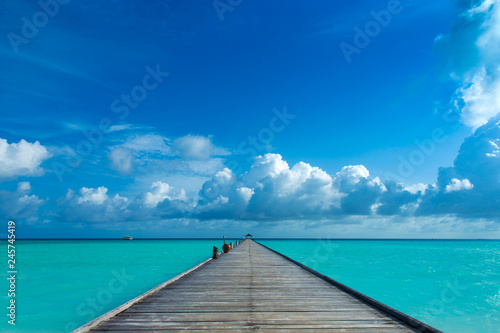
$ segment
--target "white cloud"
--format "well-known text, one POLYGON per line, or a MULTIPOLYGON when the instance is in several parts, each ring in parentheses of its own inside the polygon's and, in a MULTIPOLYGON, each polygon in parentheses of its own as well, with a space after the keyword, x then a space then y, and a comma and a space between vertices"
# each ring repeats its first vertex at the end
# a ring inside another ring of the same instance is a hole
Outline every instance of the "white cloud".
POLYGON ((129 149, 125 148, 117 148, 109 152, 108 157, 111 163, 111 168, 119 172, 120 174, 125 175, 132 173, 134 171, 135 163, 135 157, 133 151, 129 149))
POLYGON ((236 190, 238 197, 242 199, 242 201, 246 204, 248 204, 252 196, 254 195, 255 191, 256 190, 246 187, 240 187, 236 189, 236 190))
POLYGON ((146 207, 151 208, 157 207, 159 203, 163 202, 165 200, 177 200, 188 201, 184 190, 182 188, 179 193, 175 194, 173 193, 173 189, 166 183, 160 181, 156 181, 151 186, 151 191, 144 194, 143 197, 143 203, 146 207))
POLYGON ((456 21, 452 31, 446 35, 439 35, 436 39, 436 44, 443 49, 448 59, 448 63, 452 64, 451 74, 462 86, 456 90, 453 103, 461 113, 461 119, 463 123, 474 128, 481 126, 500 111, 500 1, 496 0, 470 1, 470 7, 466 8, 456 21))
POLYGON ((251 168, 243 177, 243 181, 250 186, 255 187, 259 181, 266 179, 268 177, 274 178, 278 177, 281 173, 290 170, 287 162, 282 160, 281 155, 277 154, 267 154, 265 155, 256 157, 251 168))
POLYGON ((108 190, 106 187, 92 188, 88 188, 82 187, 79 192, 79 195, 72 190, 68 190, 66 196, 57 202, 60 207, 60 218, 64 221, 104 223, 129 220, 131 215, 127 208, 129 205, 129 200, 116 194, 115 196, 111 197, 107 195, 108 190))
POLYGON ((351 166, 343 167, 341 171, 337 175, 335 181, 339 185, 339 189, 342 195, 340 202, 341 204, 342 213, 352 215, 369 215, 375 213, 376 211, 382 204, 378 202, 383 193, 387 191, 386 186, 381 182, 379 178, 369 179, 369 172, 363 165, 359 165, 355 166, 351 166))
POLYGON ((209 158, 213 155, 215 151, 215 147, 212 142, 210 138, 201 136, 193 135, 186 135, 186 136, 178 138, 173 141, 173 151, 177 154, 182 158, 187 159, 202 159, 204 160, 209 158))
POLYGON ((40 166, 42 162, 50 158, 52 155, 48 150, 37 141, 33 143, 30 143, 24 140, 19 141, 19 143, 14 143, 10 144, 4 139, 0 139, 0 180, 12 178, 16 178, 20 176, 40 176, 44 174, 44 170, 40 166))
POLYGON ((380 211, 385 214, 398 214, 409 210, 410 205, 417 200, 418 194, 412 194, 401 187, 386 187, 378 177, 370 178, 368 169, 361 165, 345 167, 333 177, 319 168, 300 161, 292 167, 278 154, 268 154, 257 157, 249 170, 242 175, 236 175, 229 168, 224 168, 203 184, 202 189, 198 194, 199 198, 195 196, 188 197, 183 189, 175 191, 170 185, 162 181, 154 181, 149 190, 132 200, 119 197, 109 198, 105 187, 91 189, 82 188, 78 197, 71 191, 64 206, 70 206, 65 215, 74 218, 79 215, 82 219, 95 220, 89 212, 94 212, 94 216, 108 216, 115 221, 138 220, 139 216, 157 219, 167 216, 204 219, 270 220, 291 218, 295 219, 320 218, 343 215, 373 215, 380 211), (409 206, 401 209, 402 205, 409 206))
POLYGON ((498 146, 498 142, 500 142, 500 139, 496 139, 494 140, 490 140, 489 142, 492 148, 492 150, 491 152, 487 152, 486 155, 488 157, 498 157, 500 153, 500 147, 498 146))
MULTIPOLYGON (((462 111, 462 121, 468 126, 476 128, 486 123, 489 119, 497 114, 500 110, 500 75, 497 73, 488 72, 484 67, 477 71, 471 79, 466 81, 463 87, 458 90, 459 96, 464 104, 462 111)), ((500 44, 500 39, 498 41, 500 44)))
POLYGON ((341 171, 336 174, 336 180, 341 188, 349 188, 360 182, 361 179, 365 179, 369 177, 369 171, 362 165, 350 165, 348 166, 344 166, 341 171))
POLYGON ((269 219, 293 216, 299 218, 306 216, 318 216, 330 212, 333 205, 337 202, 339 197, 338 190, 332 187, 332 177, 322 170, 306 163, 300 162, 290 168, 279 154, 268 154, 257 157, 249 171, 242 176, 237 176, 228 169, 223 170, 214 176, 212 180, 205 183, 200 195, 203 199, 202 204, 196 208, 202 212, 204 217, 218 216, 222 213, 228 217, 248 219, 269 219))
POLYGON ((426 193, 424 192, 428 189, 429 185, 421 183, 417 183, 417 184, 410 185, 406 185, 402 184, 404 186, 404 190, 409 192, 410 193, 414 194, 421 193, 426 193))
POLYGON ((495 4, 495 0, 483 0, 482 2, 478 4, 475 6, 474 7, 474 2, 470 2, 472 3, 473 7, 467 10, 467 13, 469 17, 473 17, 473 16, 478 14, 479 13, 485 13, 490 10, 493 5, 495 4))
POLYGON ((168 194, 170 190, 170 189, 169 185, 160 181, 153 183, 151 187, 151 192, 147 192, 144 196, 144 197, 143 201, 146 206, 151 208, 156 207, 159 203, 168 198, 169 198, 168 194))
POLYGON ((70 188, 64 198, 59 199, 57 203, 60 207, 60 218, 65 221, 89 222, 94 223, 158 220, 164 217, 180 216, 181 213, 189 212, 189 208, 191 204, 183 189, 176 191, 169 185, 160 181, 152 183, 149 191, 139 195, 134 199, 129 199, 116 194, 114 196, 108 195, 108 188, 103 186, 96 188, 88 188, 84 187, 80 189, 78 195, 70 188))
MULTIPOLYGON (((223 168, 202 184, 200 177, 193 186, 202 189, 197 193, 191 188, 188 196, 181 183, 175 183, 175 188, 163 179, 150 179, 148 190, 140 189, 141 193, 134 200, 117 196, 109 197, 107 188, 82 188, 78 195, 70 191, 62 206, 65 218, 80 221, 100 221, 104 218, 113 221, 137 221, 145 219, 156 220, 168 218, 183 218, 203 220, 247 220, 254 221, 321 220, 354 216, 399 216, 403 217, 422 216, 494 217, 500 215, 498 199, 500 195, 500 115, 479 128, 470 136, 464 140, 453 166, 439 169, 437 184, 419 184, 409 185, 389 181, 383 182, 377 177, 372 177, 364 165, 348 165, 333 175, 302 161, 290 167, 280 154, 268 154, 256 157, 250 168, 242 174, 236 174, 228 168, 223 168)), ((179 163, 185 166, 189 163, 182 160, 172 161, 168 163, 179 163)), ((179 164, 170 168, 179 170, 179 164)))
POLYGON ((469 190, 473 188, 473 184, 467 179, 460 180, 456 178, 452 178, 454 179, 451 179, 451 183, 446 186, 445 191, 447 192, 451 192, 465 190, 469 190))
POLYGON ((93 204, 100 205, 101 205, 108 199, 107 194, 108 189, 104 187, 100 187, 96 189, 84 187, 80 189, 80 196, 78 199, 78 203, 88 202, 93 204))
POLYGON ((459 153, 452 167, 441 168, 438 173, 438 180, 436 185, 429 188, 422 197, 417 213, 421 215, 444 214, 456 214, 457 216, 480 217, 500 216, 500 206, 498 200, 500 196, 500 154, 496 154, 498 149, 496 144, 500 139, 500 115, 498 115, 480 127, 470 136, 465 139, 460 148, 459 153))
POLYGON ((31 191, 31 186, 29 182, 20 182, 14 192, 4 191, 6 190, 0 190, 0 216, 3 220, 12 219, 21 219, 25 220, 30 224, 38 221, 38 210, 46 201, 41 199, 35 195, 29 195, 31 191))

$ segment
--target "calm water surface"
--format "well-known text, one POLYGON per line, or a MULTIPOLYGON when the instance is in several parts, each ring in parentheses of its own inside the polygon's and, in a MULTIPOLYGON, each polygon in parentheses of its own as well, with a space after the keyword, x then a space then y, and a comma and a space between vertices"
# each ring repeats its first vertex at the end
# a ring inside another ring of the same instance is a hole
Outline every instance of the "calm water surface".
POLYGON ((500 241, 468 241, 408 240, 401 241, 389 240, 296 240, 292 241, 262 241, 262 243, 339 281, 363 293, 446 332, 476 332, 481 333, 500 332, 500 241))
MULTIPOLYGON (((262 243, 378 300, 447 332, 500 332, 500 241, 421 241, 345 240, 266 240, 262 243)), ((213 244, 221 248, 222 242, 218 240, 136 240, 132 241, 16 241, 17 252, 16 256, 18 273, 16 291, 17 313, 15 329, 7 323, 6 309, 0 324, 0 331, 23 332, 67 332, 118 306, 210 257, 213 244)), ((9 286, 5 278, 7 269, 5 260, 1 287, 5 292, 0 293, 5 310, 8 304, 6 293, 9 286)), ((6 249, 7 243, 3 240, 1 246, 6 249)))

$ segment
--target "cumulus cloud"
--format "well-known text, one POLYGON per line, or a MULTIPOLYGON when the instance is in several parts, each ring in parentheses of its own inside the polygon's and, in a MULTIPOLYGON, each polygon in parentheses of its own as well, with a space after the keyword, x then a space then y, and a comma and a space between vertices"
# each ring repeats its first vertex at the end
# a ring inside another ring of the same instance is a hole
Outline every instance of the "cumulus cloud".
POLYGON ((497 142, 500 142, 500 115, 492 119, 464 141, 453 167, 439 169, 437 184, 418 184, 410 185, 389 181, 383 182, 377 177, 371 177, 369 171, 362 165, 345 166, 333 176, 318 168, 301 161, 291 167, 277 154, 268 154, 257 157, 249 170, 240 176, 227 169, 219 172, 211 180, 206 182, 199 194, 200 199, 191 216, 206 218, 223 218, 261 220, 323 218, 332 218, 346 216, 390 216, 452 215, 462 217, 500 216, 500 155, 497 142))
POLYGON ((348 166, 344 166, 341 171, 337 173, 337 177, 336 177, 339 182, 339 186, 343 188, 350 188, 356 184, 360 182, 361 179, 365 179, 369 177, 369 171, 362 165, 350 165, 348 166))
POLYGON ((70 189, 64 198, 60 199, 57 203, 61 208, 59 214, 63 221, 81 222, 102 223, 130 220, 132 215, 130 210, 128 210, 129 203, 128 199, 117 194, 111 197, 107 195, 108 190, 106 187, 92 188, 86 188, 84 187, 80 189, 79 194, 70 189))
POLYGON ((469 180, 465 179, 461 180, 456 178, 452 178, 450 184, 446 186, 445 191, 446 192, 451 192, 465 190, 469 190, 473 188, 473 186, 469 180))
POLYGON ((404 190, 409 192, 410 193, 414 194, 421 193, 425 193, 425 192, 429 187, 429 185, 421 183, 416 183, 418 184, 406 185, 402 185, 404 190))
POLYGON ((377 178, 370 180, 363 178, 350 189, 341 200, 342 211, 346 214, 353 215, 370 215, 376 212, 379 205, 379 200, 382 194, 387 191, 386 185, 382 184, 379 178, 377 178))
POLYGON ((174 190, 167 182, 154 181, 149 190, 144 192, 134 199, 128 199, 117 196, 110 198, 107 193, 107 188, 101 187, 92 189, 82 188, 77 196, 73 191, 69 191, 63 206, 71 206, 71 216, 87 216, 91 221, 95 218, 85 215, 94 210, 97 216, 107 216, 112 213, 112 220, 137 220, 139 215, 151 218, 178 217, 201 219, 268 220, 320 218, 331 218, 354 215, 403 215, 415 210, 417 201, 426 188, 407 189, 403 184, 383 184, 378 177, 370 177, 369 171, 362 165, 347 166, 333 176, 321 169, 304 162, 300 162, 290 167, 280 154, 267 154, 256 158, 248 171, 239 176, 227 167, 218 172, 209 180, 205 182, 197 196, 188 197, 183 189, 174 190))
POLYGON ((487 124, 480 127, 470 136, 465 139, 461 146, 453 167, 441 168, 438 173, 438 181, 434 186, 430 186, 426 193, 422 197, 422 201, 417 212, 422 215, 437 214, 455 214, 461 216, 481 216, 485 217, 500 216, 500 154, 498 154, 498 147, 496 143, 500 141, 500 114, 489 120, 487 124))
POLYGON ((381 191, 378 203, 373 207, 376 208, 376 214, 386 216, 393 215, 408 216, 414 213, 418 206, 418 201, 421 196, 427 190, 427 185, 419 184, 409 186, 405 186, 404 184, 392 182, 390 181, 385 184, 386 191, 381 191))
POLYGON ((17 189, 13 192, 2 190, 0 190, 0 215, 3 220, 12 219, 21 219, 25 220, 29 223, 33 223, 38 221, 38 209, 47 201, 41 199, 35 195, 30 195, 32 189, 29 182, 21 182, 17 184, 17 189))
POLYGON ((108 189, 104 187, 100 187, 96 189, 84 187, 80 189, 80 197, 78 197, 78 203, 80 204, 86 202, 97 205, 102 205, 108 198, 106 192, 107 194, 108 189))
POLYGON ((463 102, 462 117, 464 124, 475 128, 487 122, 488 119, 497 114, 500 109, 500 82, 498 69, 487 71, 485 67, 484 67, 477 71, 471 79, 466 80, 465 85, 458 90, 458 98, 463 102))
POLYGON ((248 172, 241 176, 236 176, 228 168, 216 174, 212 180, 205 183, 200 195, 204 199, 198 209, 203 210, 205 204, 211 209, 211 213, 229 212, 233 218, 250 219, 276 219, 288 217, 302 218, 306 216, 320 216, 325 213, 329 214, 338 202, 339 196, 338 189, 334 188, 332 177, 322 170, 306 163, 300 162, 290 168, 287 162, 278 154, 267 154, 263 156, 258 156, 248 172))
MULTIPOLYGON (((256 158, 250 170, 241 176, 236 176, 228 169, 220 172, 211 180, 205 183, 200 194, 202 198, 201 203, 196 209, 201 210, 207 208, 203 217, 212 215, 221 217, 221 213, 225 213, 227 217, 243 219, 278 219, 291 218, 295 219, 316 218, 333 218, 338 216, 355 215, 369 215, 377 213, 377 209, 382 203, 382 195, 388 190, 378 177, 370 178, 368 170, 363 165, 347 166, 333 176, 318 168, 303 162, 299 162, 292 167, 278 154, 267 154, 256 158)), ((394 193, 404 191, 398 188, 393 190, 394 193)))
POLYGON ((437 47, 444 52, 448 62, 451 66, 450 70, 452 77, 456 79, 460 85, 454 96, 453 103, 461 113, 462 122, 467 125, 476 128, 486 123, 488 119, 496 115, 500 110, 500 32, 500 0, 485 0, 481 1, 460 1, 462 13, 456 21, 452 31, 446 35, 441 35, 436 38, 437 47))
POLYGON ((78 194, 70 190, 61 205, 67 218, 90 221, 126 221, 130 220, 176 218, 260 221, 315 220, 346 218, 354 216, 372 217, 399 216, 405 217, 426 216, 444 216, 489 218, 500 217, 500 114, 479 128, 463 142, 453 166, 439 169, 436 184, 405 184, 392 181, 382 181, 377 177, 371 176, 369 171, 364 165, 349 165, 332 175, 319 168, 302 161, 291 166, 278 154, 268 154, 256 157, 248 171, 238 175, 228 168, 223 168, 202 184, 200 192, 188 194, 180 187, 175 188, 165 181, 153 181, 150 187, 134 198, 124 198, 117 194, 110 196, 106 187, 80 189, 78 194))
POLYGON ((65 221, 86 222, 97 223, 153 220, 168 217, 181 216, 189 210, 185 208, 190 204, 184 190, 175 191, 172 187, 165 183, 160 181, 152 183, 150 191, 143 193, 132 199, 121 196, 118 194, 112 195, 108 195, 108 188, 103 186, 96 188, 89 188, 83 187, 77 193, 70 189, 64 198, 59 199, 57 203, 60 207, 60 218, 65 221))
POLYGON ((334 188, 332 177, 322 170, 301 162, 290 168, 280 155, 273 154, 257 157, 250 170, 243 175, 236 175, 230 170, 226 168, 216 173, 213 178, 205 183, 198 197, 188 198, 183 188, 176 190, 163 181, 155 181, 149 189, 132 200, 117 195, 110 197, 106 187, 80 189, 78 194, 71 190, 59 201, 64 219, 94 222, 109 220, 117 221, 137 220, 146 217, 153 219, 180 217, 203 219, 223 218, 228 219, 276 219, 292 216, 296 217, 315 216, 332 212, 333 207, 339 203, 340 195, 337 188, 334 188))
POLYGON ((152 184, 149 192, 148 192, 143 195, 142 201, 144 205, 149 208, 155 208, 161 203, 166 200, 170 201, 175 200, 188 201, 184 190, 182 188, 179 193, 175 194, 172 188, 169 184, 159 181, 152 184))
POLYGON ((376 210, 378 204, 377 201, 381 194, 387 191, 387 189, 384 184, 382 184, 379 178, 369 179, 369 171, 362 165, 350 165, 342 167, 341 171, 336 174, 335 181, 341 194, 340 205, 341 209, 344 214, 361 215, 368 215, 372 213, 376 210))
POLYGON ((40 166, 45 160, 49 159, 52 155, 48 150, 37 141, 33 143, 22 140, 17 143, 13 143, 9 144, 5 139, 0 138, 0 180, 15 178, 22 176, 40 176, 44 174, 44 170, 40 166))

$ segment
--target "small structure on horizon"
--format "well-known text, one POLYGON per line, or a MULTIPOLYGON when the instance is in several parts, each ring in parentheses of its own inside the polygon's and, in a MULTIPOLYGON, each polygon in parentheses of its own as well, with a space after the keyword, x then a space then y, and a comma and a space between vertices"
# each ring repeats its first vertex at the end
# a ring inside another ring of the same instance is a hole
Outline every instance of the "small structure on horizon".
POLYGON ((248 238, 252 239, 254 237, 250 234, 247 234, 245 237, 245 239, 249 239, 248 238))

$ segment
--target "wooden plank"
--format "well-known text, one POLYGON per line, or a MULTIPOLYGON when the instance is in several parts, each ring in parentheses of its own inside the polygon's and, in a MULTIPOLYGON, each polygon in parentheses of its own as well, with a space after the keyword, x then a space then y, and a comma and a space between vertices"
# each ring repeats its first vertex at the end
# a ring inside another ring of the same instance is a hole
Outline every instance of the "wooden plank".
MULTIPOLYGON (((167 328, 159 330, 155 330, 145 329, 143 330, 135 328, 130 330, 94 330, 93 332, 103 333, 106 332, 125 333, 136 332, 144 332, 159 333, 166 332, 168 333, 179 332, 201 333, 206 332, 247 332, 254 331, 257 329, 248 327, 250 328, 239 329, 229 328, 214 328, 216 329, 207 328, 202 330, 194 329, 184 330, 186 329, 171 329, 167 328)), ((334 333, 338 332, 353 333, 360 333, 359 328, 328 328, 319 326, 314 328, 308 327, 299 327, 277 328, 265 328, 259 327, 257 330, 262 333, 276 333, 287 332, 285 333, 294 332, 318 333, 318 328, 322 332, 329 332, 334 333)), ((392 327, 386 327, 384 328, 363 328, 363 333, 402 333, 407 331, 400 328, 392 327)))
POLYGON ((208 260, 201 266, 188 272, 181 277, 163 284, 149 292, 80 328, 74 332, 181 332, 245 332, 249 330, 263 332, 389 332, 426 332, 419 328, 411 327, 382 309, 367 303, 343 288, 333 284, 285 257, 249 239, 236 247, 228 254, 221 254, 217 260, 208 260))

